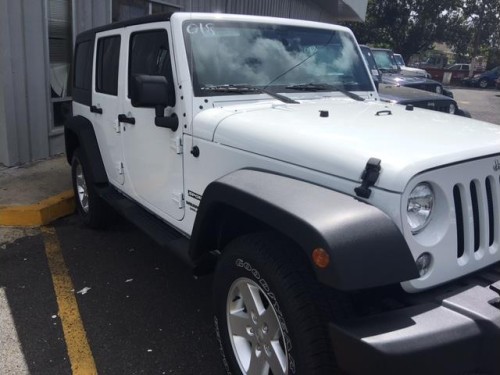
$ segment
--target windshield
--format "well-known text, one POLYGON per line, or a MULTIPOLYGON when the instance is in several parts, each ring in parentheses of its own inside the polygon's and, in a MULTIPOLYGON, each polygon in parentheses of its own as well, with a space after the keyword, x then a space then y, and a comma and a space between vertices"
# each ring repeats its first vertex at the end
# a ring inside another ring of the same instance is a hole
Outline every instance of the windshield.
MULTIPOLYGON (((296 85, 315 83, 327 84, 351 91, 369 91, 374 90, 369 76, 358 52, 356 43, 349 33, 340 31, 283 25, 221 21, 188 20, 182 25, 195 92, 196 96, 221 95, 221 92, 205 89, 225 85, 245 85, 266 88, 273 91, 294 92, 290 87, 296 85)), ((235 95, 232 91, 223 94, 235 95)))
POLYGON ((396 63, 400 66, 405 66, 405 63, 402 56, 398 54, 394 54, 394 56, 396 63))
POLYGON ((396 72, 398 71, 398 67, 393 55, 390 51, 382 50, 372 50, 372 52, 378 67, 382 72, 396 72))

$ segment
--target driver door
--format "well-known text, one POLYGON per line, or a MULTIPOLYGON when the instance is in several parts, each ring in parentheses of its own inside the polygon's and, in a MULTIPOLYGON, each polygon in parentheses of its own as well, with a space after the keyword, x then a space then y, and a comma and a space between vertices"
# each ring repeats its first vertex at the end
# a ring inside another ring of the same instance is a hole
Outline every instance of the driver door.
POLYGON ((183 184, 182 135, 182 126, 175 131, 155 125, 155 108, 134 107, 130 97, 130 86, 135 75, 160 75, 165 76, 169 84, 169 102, 164 115, 169 116, 177 111, 174 83, 174 70, 172 66, 173 57, 170 37, 166 27, 169 23, 161 22, 156 28, 151 24, 133 26, 125 29, 124 37, 128 42, 127 96, 124 100, 121 116, 122 134, 122 143, 126 176, 125 189, 128 194, 134 197, 144 206, 161 217, 167 215, 176 220, 181 220, 184 216, 183 184))

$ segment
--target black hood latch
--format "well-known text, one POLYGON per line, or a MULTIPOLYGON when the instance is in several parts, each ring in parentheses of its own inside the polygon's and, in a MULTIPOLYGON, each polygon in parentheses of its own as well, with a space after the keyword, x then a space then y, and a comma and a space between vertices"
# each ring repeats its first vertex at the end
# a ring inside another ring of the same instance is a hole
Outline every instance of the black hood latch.
POLYGON ((361 186, 355 188, 354 190, 357 196, 364 198, 369 198, 371 194, 370 187, 374 185, 378 178, 380 174, 381 166, 381 160, 376 158, 370 158, 367 163, 365 168, 361 176, 362 182, 361 186))

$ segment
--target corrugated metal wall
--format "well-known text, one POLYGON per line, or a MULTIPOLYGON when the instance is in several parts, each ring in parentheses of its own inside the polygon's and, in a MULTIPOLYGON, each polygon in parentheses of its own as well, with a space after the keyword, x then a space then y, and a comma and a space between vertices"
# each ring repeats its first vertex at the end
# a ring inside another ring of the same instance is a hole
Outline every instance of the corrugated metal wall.
POLYGON ((271 16, 289 18, 295 18, 318 21, 333 22, 336 17, 336 12, 338 8, 336 0, 331 0, 328 8, 325 9, 323 6, 314 0, 305 1, 303 0, 269 0, 265 1, 259 0, 174 0, 167 3, 181 6, 183 10, 188 11, 211 12, 216 12, 242 14, 259 15, 271 16))

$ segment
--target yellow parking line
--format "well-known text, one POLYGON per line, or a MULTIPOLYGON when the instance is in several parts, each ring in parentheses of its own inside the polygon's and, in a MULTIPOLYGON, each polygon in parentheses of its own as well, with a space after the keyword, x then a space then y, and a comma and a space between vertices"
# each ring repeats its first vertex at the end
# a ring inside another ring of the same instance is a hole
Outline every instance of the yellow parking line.
POLYGON ((54 228, 50 227, 41 227, 44 241, 46 254, 52 278, 58 306, 59 309, 58 314, 61 320, 64 335, 73 375, 88 375, 97 374, 95 363, 91 350, 89 346, 85 330, 80 315, 74 292, 74 287, 67 268, 63 258, 58 238, 54 228))

